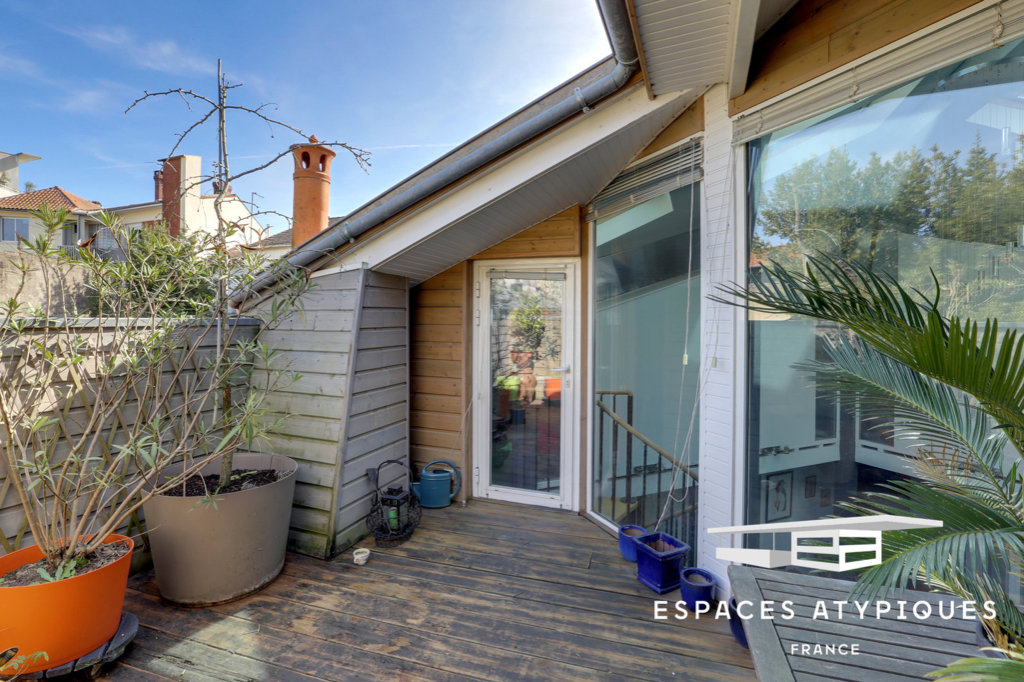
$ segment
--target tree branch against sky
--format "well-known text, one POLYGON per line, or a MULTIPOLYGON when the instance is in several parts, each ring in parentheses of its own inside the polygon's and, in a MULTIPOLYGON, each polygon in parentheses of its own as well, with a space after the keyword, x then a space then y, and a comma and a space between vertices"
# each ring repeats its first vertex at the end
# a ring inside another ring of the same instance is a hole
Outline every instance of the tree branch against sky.
MULTIPOLYGON (((0 137, 0 151, 33 153, 44 158, 23 167, 21 179, 43 187, 57 185, 110 207, 152 199, 152 173, 175 141, 169 131, 181 131, 194 120, 187 108, 153 108, 142 115, 123 116, 124 109, 142 92, 181 88, 198 92, 216 73, 216 58, 222 57, 256 101, 277 102, 276 119, 302 122, 305 129, 323 139, 358 139, 374 156, 373 172, 368 175, 355 166, 334 169, 331 215, 341 215, 361 205, 459 144, 611 53, 593 0, 529 0, 487 3, 464 0, 449 3, 387 0, 379 3, 309 3, 298 12, 284 12, 271 3, 212 5, 189 1, 164 10, 158 6, 142 11, 126 4, 84 5, 12 1, 0 11, 7 37, 0 61, 0 88, 20 93, 16 106, 5 108, 6 133, 0 137)), ((257 177, 240 179, 235 188, 241 196, 258 191, 265 209, 290 214, 292 184, 289 164, 279 164, 257 177)), ((243 149, 247 168, 270 161, 280 150, 261 122, 253 121, 233 128, 233 146, 243 149)), ((206 175, 216 157, 216 126, 202 125, 179 153, 202 155, 206 175)), ((283 230, 285 221, 268 216, 264 223, 283 230)))

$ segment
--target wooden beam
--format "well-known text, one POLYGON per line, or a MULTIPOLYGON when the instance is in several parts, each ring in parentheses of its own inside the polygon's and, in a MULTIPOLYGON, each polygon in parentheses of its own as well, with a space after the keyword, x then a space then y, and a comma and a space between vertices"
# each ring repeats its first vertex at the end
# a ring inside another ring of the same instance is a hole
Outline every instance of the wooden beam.
POLYGON ((634 0, 626 0, 627 11, 630 22, 631 30, 637 51, 645 87, 649 100, 653 101, 655 98, 643 46, 634 3, 634 0))
POLYGON ((732 28, 730 58, 730 66, 728 72, 728 93, 730 98, 735 98, 742 94, 746 88, 756 34, 757 21, 761 0, 736 0, 732 28))

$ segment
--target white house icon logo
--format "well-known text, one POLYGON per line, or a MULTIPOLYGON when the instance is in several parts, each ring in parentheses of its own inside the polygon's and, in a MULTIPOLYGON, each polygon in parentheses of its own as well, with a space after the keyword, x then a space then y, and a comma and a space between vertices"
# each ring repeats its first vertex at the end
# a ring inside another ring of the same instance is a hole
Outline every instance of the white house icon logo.
POLYGON ((882 532, 889 530, 904 530, 942 527, 943 521, 891 515, 869 516, 713 528, 707 530, 708 534, 773 534, 773 549, 764 549, 733 547, 716 547, 716 558, 766 568, 777 568, 790 565, 838 572, 861 569, 882 563, 882 532), (774 550, 774 534, 791 533, 791 550, 774 550))

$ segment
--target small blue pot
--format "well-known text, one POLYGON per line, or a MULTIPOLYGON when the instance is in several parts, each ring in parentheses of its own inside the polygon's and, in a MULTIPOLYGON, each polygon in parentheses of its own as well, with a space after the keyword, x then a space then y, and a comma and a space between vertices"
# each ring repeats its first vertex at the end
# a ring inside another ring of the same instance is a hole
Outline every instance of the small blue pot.
POLYGON ((619 527, 618 534, 620 552, 625 560, 633 563, 637 563, 637 551, 635 542, 635 538, 646 534, 647 532, 643 527, 632 525, 623 525, 619 527))
POLYGON ((689 545, 666 533, 654 532, 634 538, 637 551, 638 580, 646 586, 661 595, 678 588, 680 584, 680 568, 682 562, 691 549, 689 545))
POLYGON ((728 602, 728 605, 730 617, 729 622, 731 631, 736 641, 745 648, 749 648, 747 638, 743 626, 743 621, 740 617, 737 610, 737 601, 735 597, 731 597, 728 602))
POLYGON ((680 574, 680 598, 686 605, 689 610, 694 611, 698 602, 703 602, 710 604, 714 599, 716 582, 714 576, 709 571, 699 568, 684 568, 680 574))

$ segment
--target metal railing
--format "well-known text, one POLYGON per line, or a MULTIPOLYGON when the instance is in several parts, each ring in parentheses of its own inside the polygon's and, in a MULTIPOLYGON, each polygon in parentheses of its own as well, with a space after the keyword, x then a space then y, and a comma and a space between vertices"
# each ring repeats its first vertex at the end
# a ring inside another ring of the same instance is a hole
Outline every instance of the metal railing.
MULTIPOLYGON (((692 545, 696 532, 695 519, 692 513, 696 510, 698 474, 696 465, 686 464, 638 430, 634 424, 634 394, 628 390, 597 390, 598 430, 595 476, 596 490, 602 491, 605 486, 610 486, 610 499, 607 508, 597 510, 617 523, 634 523, 653 530, 671 493, 685 493, 685 503, 674 502, 662 522, 661 529, 692 545), (672 474, 676 468, 685 474, 682 484, 671 490, 672 474), (625 418, 620 411, 620 402, 625 402, 625 418), (605 456, 609 449, 611 457, 608 463, 605 456), (624 495, 619 496, 618 491, 623 488, 624 495)), ((598 492, 596 497, 601 498, 603 492, 598 492)))

